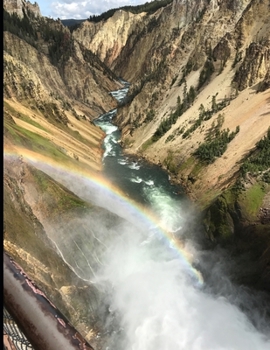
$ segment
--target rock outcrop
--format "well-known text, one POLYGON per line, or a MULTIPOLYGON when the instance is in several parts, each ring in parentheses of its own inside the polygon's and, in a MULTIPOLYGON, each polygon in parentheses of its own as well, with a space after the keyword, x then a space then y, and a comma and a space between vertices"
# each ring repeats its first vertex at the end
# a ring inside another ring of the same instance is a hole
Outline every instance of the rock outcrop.
POLYGON ((112 69, 114 68, 116 60, 120 54, 127 41, 139 25, 143 26, 144 24, 146 14, 142 13, 137 15, 121 10, 115 12, 115 14, 105 22, 95 24, 88 21, 85 21, 81 24, 79 29, 73 32, 74 38, 83 44, 87 48, 96 54, 106 65, 112 69))
POLYGON ((29 12, 29 11, 36 17, 40 17, 41 15, 38 3, 36 1, 33 5, 30 1, 20 0, 4 0, 3 5, 4 9, 9 12, 11 13, 15 13, 20 17, 22 18, 24 16, 24 12, 29 12))
POLYGON ((259 81, 261 82, 265 80, 270 71, 270 40, 267 41, 260 44, 253 42, 246 50, 245 58, 244 58, 243 62, 238 69, 236 73, 233 81, 236 85, 239 91, 245 90, 243 89, 253 86, 259 81))

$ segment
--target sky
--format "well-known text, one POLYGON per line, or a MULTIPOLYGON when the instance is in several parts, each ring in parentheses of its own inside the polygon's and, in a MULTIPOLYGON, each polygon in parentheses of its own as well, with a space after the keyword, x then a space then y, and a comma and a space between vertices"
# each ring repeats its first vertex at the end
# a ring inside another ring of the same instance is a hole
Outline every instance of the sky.
MULTIPOLYGON (((148 0, 87 0, 61 0, 57 1, 53 0, 36 0, 40 8, 41 14, 43 16, 52 18, 57 19, 57 18, 64 19, 84 19, 88 18, 93 15, 98 15, 105 12, 110 9, 114 8, 118 8, 124 6, 134 6, 148 2, 151 2, 148 0)), ((36 1, 32 0, 29 2, 33 3, 36 1)))

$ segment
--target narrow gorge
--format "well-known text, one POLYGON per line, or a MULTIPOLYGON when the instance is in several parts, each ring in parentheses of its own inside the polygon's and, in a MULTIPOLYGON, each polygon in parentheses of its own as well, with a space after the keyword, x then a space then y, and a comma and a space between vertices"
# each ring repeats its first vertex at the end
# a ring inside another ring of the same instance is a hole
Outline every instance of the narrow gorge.
POLYGON ((238 349, 263 350, 269 348, 270 290, 270 41, 269 0, 215 1, 154 1, 145 5, 122 7, 70 27, 60 21, 41 16, 38 5, 22 0, 4 0, 4 249, 28 274, 91 345, 96 350, 115 349, 238 349))

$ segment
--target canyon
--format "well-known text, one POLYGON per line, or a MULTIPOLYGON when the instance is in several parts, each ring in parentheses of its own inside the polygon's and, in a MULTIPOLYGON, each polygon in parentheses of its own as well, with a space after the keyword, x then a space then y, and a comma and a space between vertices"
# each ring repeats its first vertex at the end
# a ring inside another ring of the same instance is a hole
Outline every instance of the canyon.
POLYGON ((4 7, 4 156, 4 249, 20 264, 55 303, 84 337, 95 345, 94 335, 102 328, 102 320, 98 319, 99 296, 95 288, 83 282, 61 258, 48 236, 60 215, 67 221, 85 215, 112 215, 104 209, 92 207, 34 165, 36 161, 72 169, 76 172, 101 176, 104 132, 92 122, 100 115, 117 107, 115 123, 121 131, 121 144, 125 153, 158 165, 169 173, 172 183, 181 184, 194 204, 202 214, 206 240, 211 247, 221 244, 234 256, 245 256, 248 262, 246 275, 237 277, 240 281, 257 289, 270 292, 270 209, 269 152, 262 147, 270 139, 270 39, 269 0, 195 1, 174 0, 152 12, 116 10, 107 20, 93 21, 87 20, 74 27, 66 27, 60 21, 42 17, 37 4, 22 0, 4 0, 4 7), (209 148, 216 137, 236 132, 221 153, 209 161, 202 160, 196 153, 205 143, 209 148), (120 104, 109 93, 123 87, 120 77, 131 84, 125 101, 120 104), (255 163, 261 156, 261 148, 265 151, 262 163, 255 163))

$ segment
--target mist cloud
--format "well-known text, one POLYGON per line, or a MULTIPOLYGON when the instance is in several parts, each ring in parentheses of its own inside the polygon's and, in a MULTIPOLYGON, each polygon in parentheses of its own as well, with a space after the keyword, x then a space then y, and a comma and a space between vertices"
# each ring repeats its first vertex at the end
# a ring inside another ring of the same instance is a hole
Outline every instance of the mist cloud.
POLYGON ((219 349, 252 350, 266 350, 270 345, 270 340, 256 330, 245 315, 236 305, 231 304, 227 298, 222 296, 215 296, 195 287, 178 259, 173 258, 163 253, 164 247, 158 246, 156 241, 142 247, 132 233, 128 233, 129 229, 127 228, 121 240, 117 238, 107 256, 107 262, 98 274, 99 283, 108 283, 108 294, 110 294, 110 311, 118 315, 120 324, 119 328, 124 329, 123 336, 117 339, 111 348, 139 350, 187 350, 215 350, 219 349))
MULTIPOLYGON (((270 348, 269 326, 267 322, 267 311, 269 314, 269 305, 264 294, 256 294, 246 287, 240 287, 233 283, 229 275, 233 264, 222 249, 205 251, 193 242, 192 238, 183 240, 184 248, 194 255, 201 270, 209 272, 203 287, 199 288, 190 274, 190 270, 173 248, 165 242, 155 230, 155 225, 148 227, 143 223, 138 223, 138 219, 132 211, 127 211, 124 202, 85 178, 52 169, 43 166, 43 170, 82 198, 120 216, 113 222, 111 216, 100 211, 98 215, 75 218, 76 224, 68 228, 69 222, 61 223, 61 230, 55 230, 55 235, 66 234, 66 246, 64 255, 68 255, 70 250, 74 253, 74 249, 70 249, 66 233, 70 231, 70 239, 81 247, 74 256, 77 264, 76 270, 82 269, 85 280, 91 280, 102 293, 103 302, 100 306, 100 318, 104 320, 106 330, 99 335, 104 349, 138 350, 266 350, 270 348), (84 252, 80 257, 80 249, 84 252), (87 260, 94 272, 89 268, 87 260)), ((172 210, 178 215, 170 215, 176 222, 166 222, 175 227, 182 227, 176 233, 179 238, 188 224, 186 217, 194 215, 186 208, 181 208, 177 201, 164 202, 163 207, 161 197, 154 210, 172 210)), ((59 242, 59 249, 64 250, 59 242)))

